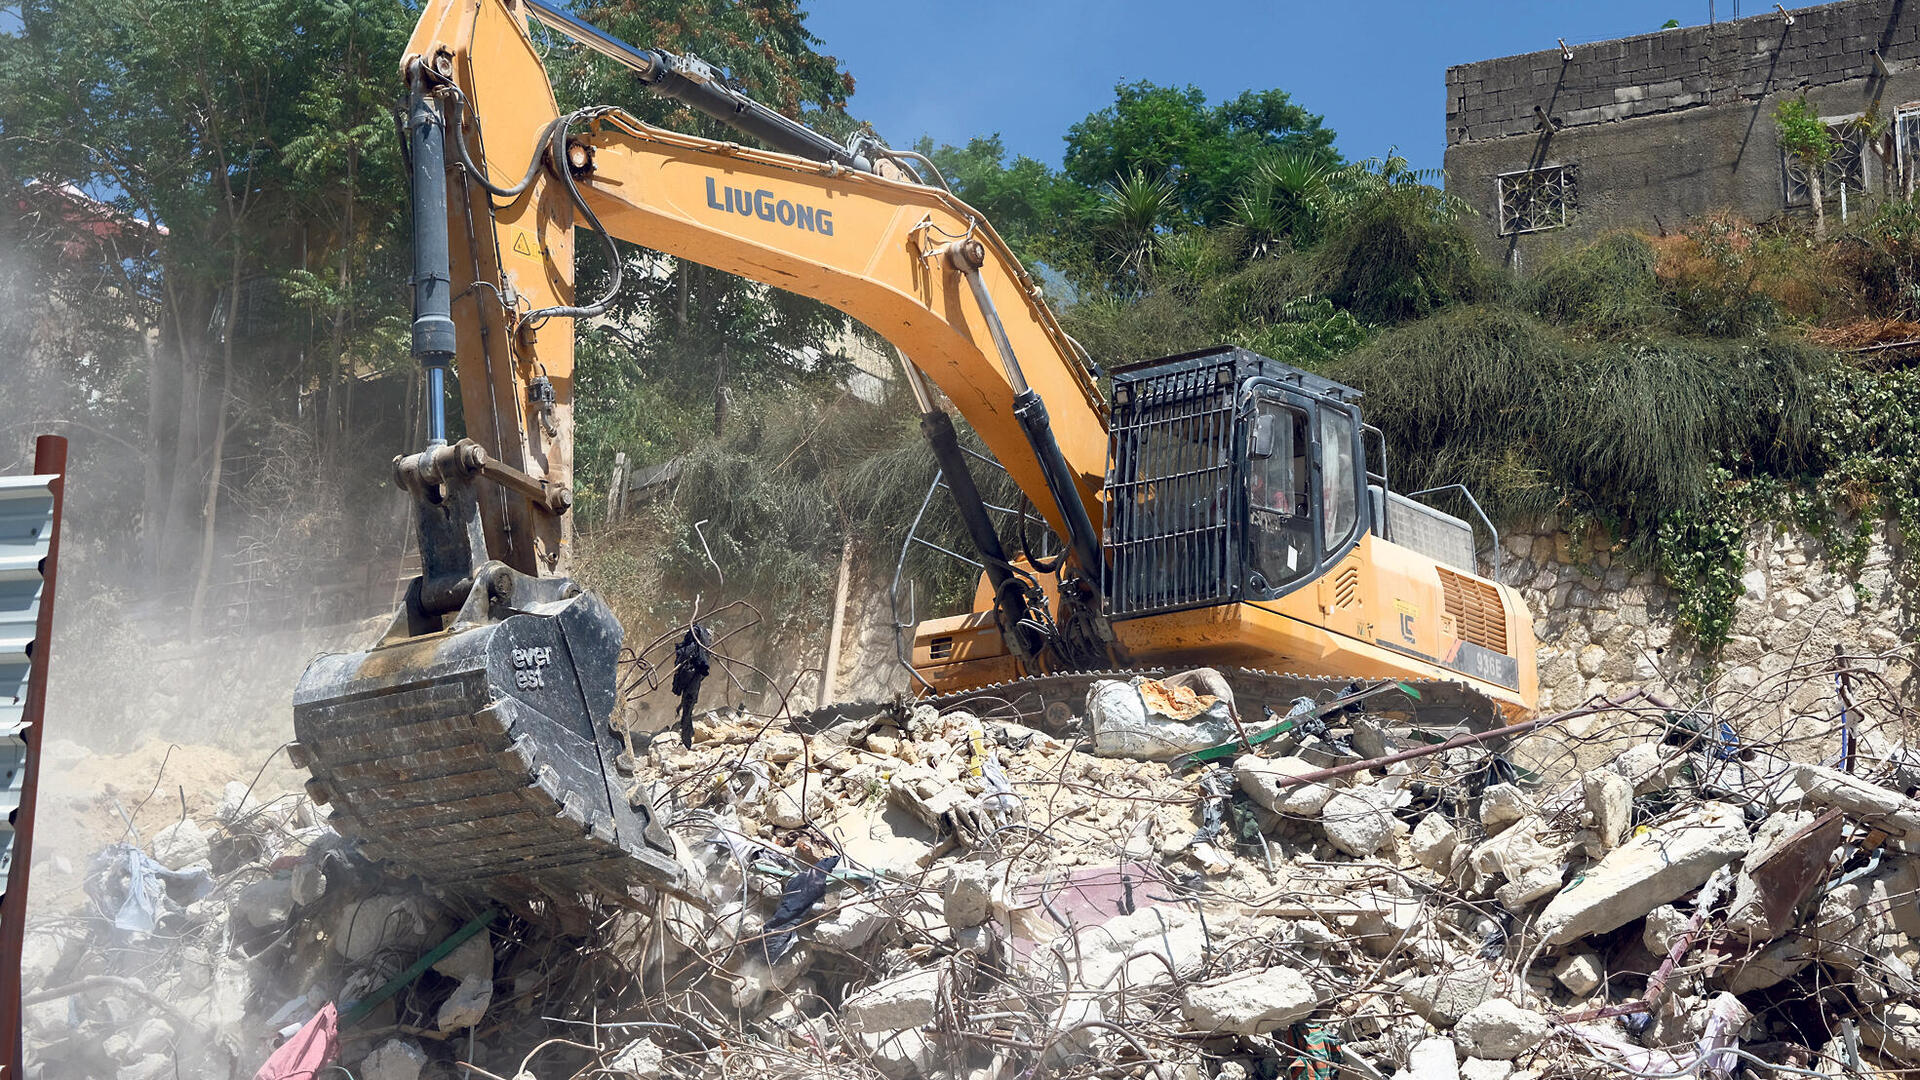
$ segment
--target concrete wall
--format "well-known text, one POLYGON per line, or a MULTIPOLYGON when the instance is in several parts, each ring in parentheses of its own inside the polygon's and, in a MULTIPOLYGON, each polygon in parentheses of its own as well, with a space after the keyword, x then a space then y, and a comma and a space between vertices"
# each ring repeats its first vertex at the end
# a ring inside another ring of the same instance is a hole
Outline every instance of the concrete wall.
MULTIPOLYGON (((1824 117, 1854 116, 1875 105, 1890 120, 1901 106, 1920 101, 1920 4, 1899 0, 1848 0, 1795 11, 1792 27, 1776 12, 1706 27, 1692 27, 1572 47, 1571 62, 1557 49, 1461 65, 1447 71, 1448 187, 1480 215, 1471 225, 1490 254, 1525 257, 1528 251, 1619 226, 1662 232, 1711 211, 1730 210, 1752 220, 1769 220, 1787 211, 1786 188, 1773 113, 1780 99, 1804 92, 1824 117), (1573 165, 1576 179, 1574 207, 1567 228, 1501 237, 1496 176, 1555 165, 1573 165)), ((1870 151, 1865 154, 1869 195, 1887 191, 1889 180, 1870 151)))

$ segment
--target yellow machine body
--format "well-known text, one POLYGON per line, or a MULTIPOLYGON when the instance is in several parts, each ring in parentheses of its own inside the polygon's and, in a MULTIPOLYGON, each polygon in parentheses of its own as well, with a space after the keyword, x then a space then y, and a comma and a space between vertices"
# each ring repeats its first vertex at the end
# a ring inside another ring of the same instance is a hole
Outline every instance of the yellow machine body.
MULTIPOLYGON (((1128 656, 1158 666, 1207 665, 1248 667, 1302 675, 1365 679, 1433 679, 1466 682, 1490 698, 1514 721, 1529 716, 1537 700, 1537 676, 1532 618, 1515 589, 1436 564, 1431 558, 1366 534, 1351 553, 1307 585, 1273 601, 1228 603, 1118 620, 1113 625, 1128 656), (1474 644, 1515 659, 1515 685, 1502 685, 1458 668, 1462 643, 1474 644)), ((936 694, 1018 679, 1023 674, 998 633, 990 592, 982 589, 968 614, 923 621, 916 629, 912 663, 936 694)))

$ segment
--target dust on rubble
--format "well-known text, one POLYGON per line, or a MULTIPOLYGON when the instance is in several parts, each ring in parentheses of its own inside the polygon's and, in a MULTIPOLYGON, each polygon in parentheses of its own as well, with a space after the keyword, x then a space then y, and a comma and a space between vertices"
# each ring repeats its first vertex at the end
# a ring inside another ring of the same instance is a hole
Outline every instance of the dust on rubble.
POLYGON ((259 791, 278 793, 299 788, 306 777, 266 751, 245 755, 217 746, 174 744, 156 738, 122 754, 96 754, 69 740, 50 739, 43 747, 30 900, 35 911, 62 910, 79 898, 87 856, 122 839, 144 842, 185 818, 204 821, 213 818, 230 784, 253 785, 258 777, 259 791))
MULTIPOLYGON (((279 772, 243 799, 227 776, 246 762, 175 753, 189 813, 132 810, 143 846, 123 847, 112 827, 70 833, 87 857, 85 901, 29 939, 29 1051, 40 1076, 305 1075, 332 1064, 363 1080, 798 1077, 975 1080, 1036 1076, 1537 1080, 1655 1074, 1868 1076, 1919 1069, 1920 756, 1910 743, 1916 717, 1885 656, 1800 665, 1769 686, 1709 690, 1684 703, 1624 694, 1548 720, 1534 733, 1441 747, 1456 731, 1416 731, 1390 711, 1329 713, 1190 771, 1113 748, 1201 750, 1233 688, 1215 672, 1193 700, 1153 680, 1096 684, 1070 727, 1042 731, 1022 716, 905 705, 807 726, 727 709, 699 717, 693 746, 632 735, 618 779, 665 823, 701 903, 655 896, 502 898, 498 909, 425 892, 399 868, 370 865, 279 772), (1844 717, 1820 688, 1849 687, 1844 717), (1837 722, 1850 755, 1825 750, 1837 722)), ((110 774, 138 799, 157 765, 148 746, 133 761, 88 766, 95 817, 110 774)))

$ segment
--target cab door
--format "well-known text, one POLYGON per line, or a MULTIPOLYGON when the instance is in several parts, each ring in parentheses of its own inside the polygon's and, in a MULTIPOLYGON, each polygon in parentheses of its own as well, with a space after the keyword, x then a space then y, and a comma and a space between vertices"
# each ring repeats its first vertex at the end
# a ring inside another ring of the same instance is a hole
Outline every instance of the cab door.
POLYGON ((1278 387, 1261 388, 1252 393, 1245 448, 1245 600, 1273 600, 1313 580, 1350 552, 1363 532, 1358 420, 1350 406, 1278 387))

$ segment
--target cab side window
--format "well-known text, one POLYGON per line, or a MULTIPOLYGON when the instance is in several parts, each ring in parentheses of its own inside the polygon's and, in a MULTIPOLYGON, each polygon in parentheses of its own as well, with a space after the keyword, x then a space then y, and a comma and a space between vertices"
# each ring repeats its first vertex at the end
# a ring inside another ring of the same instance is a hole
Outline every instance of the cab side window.
POLYGON ((1358 521, 1359 509, 1359 488, 1355 465, 1353 419, 1347 414, 1323 404, 1317 411, 1322 458, 1324 548, 1330 554, 1338 550, 1350 537, 1358 521))
POLYGON ((1249 551, 1250 571, 1274 590, 1312 571, 1314 562, 1312 500, 1310 492, 1308 415, 1303 411, 1275 400, 1258 399, 1248 434, 1247 484, 1250 538, 1249 551))

